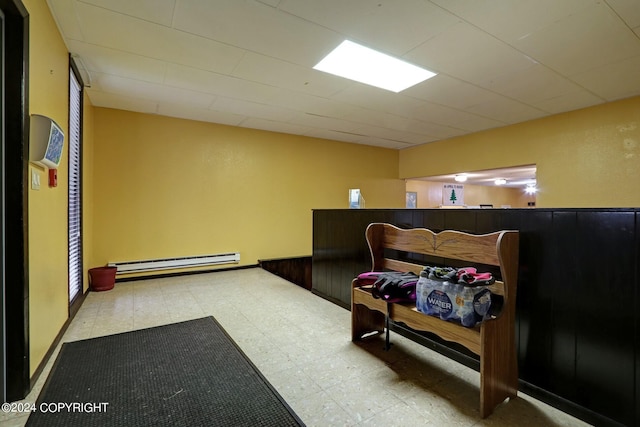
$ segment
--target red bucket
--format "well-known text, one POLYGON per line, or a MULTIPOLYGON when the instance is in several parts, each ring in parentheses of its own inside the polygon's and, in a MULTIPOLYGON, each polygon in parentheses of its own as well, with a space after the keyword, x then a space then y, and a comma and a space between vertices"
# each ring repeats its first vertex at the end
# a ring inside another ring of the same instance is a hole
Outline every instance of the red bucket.
POLYGON ((113 289, 115 282, 115 278, 117 270, 117 267, 110 267, 100 267, 89 269, 89 283, 91 291, 105 291, 113 289))

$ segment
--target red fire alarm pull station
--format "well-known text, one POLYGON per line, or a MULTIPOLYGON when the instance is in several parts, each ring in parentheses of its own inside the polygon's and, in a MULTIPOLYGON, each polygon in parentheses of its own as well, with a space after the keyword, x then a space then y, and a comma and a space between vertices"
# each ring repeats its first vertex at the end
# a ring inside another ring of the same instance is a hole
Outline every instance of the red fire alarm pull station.
POLYGON ((49 187, 57 187, 57 169, 49 169, 49 187))

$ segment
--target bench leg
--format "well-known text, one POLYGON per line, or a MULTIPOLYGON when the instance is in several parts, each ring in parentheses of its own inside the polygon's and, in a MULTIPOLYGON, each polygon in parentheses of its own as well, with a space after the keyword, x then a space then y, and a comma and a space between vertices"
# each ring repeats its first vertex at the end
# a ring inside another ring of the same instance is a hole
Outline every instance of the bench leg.
POLYGON ((507 321, 507 312, 503 317, 483 324, 481 332, 481 344, 480 367, 481 378, 480 391, 480 409, 481 417, 485 418, 493 412, 494 408, 508 398, 517 397, 518 383, 517 358, 516 353, 514 332, 512 328, 513 323, 507 321))
POLYGON ((385 317, 383 313, 370 309, 364 305, 360 304, 352 304, 351 312, 352 326, 352 341, 356 341, 361 339, 363 335, 374 332, 382 333, 384 330, 385 317))

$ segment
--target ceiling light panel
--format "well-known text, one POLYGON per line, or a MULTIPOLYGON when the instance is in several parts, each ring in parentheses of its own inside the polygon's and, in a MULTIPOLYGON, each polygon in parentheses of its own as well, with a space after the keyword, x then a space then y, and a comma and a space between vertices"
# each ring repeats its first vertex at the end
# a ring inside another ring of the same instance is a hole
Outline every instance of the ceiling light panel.
POLYGON ((353 42, 345 40, 314 67, 314 69, 332 74, 369 85, 388 90, 396 93, 415 85, 436 75, 435 73, 353 42))

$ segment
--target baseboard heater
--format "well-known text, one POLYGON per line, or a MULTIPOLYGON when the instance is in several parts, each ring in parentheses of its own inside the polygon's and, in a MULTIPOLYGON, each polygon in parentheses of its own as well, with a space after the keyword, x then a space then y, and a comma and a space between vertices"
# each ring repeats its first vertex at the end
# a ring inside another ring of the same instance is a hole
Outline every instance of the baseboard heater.
POLYGON ((230 253, 207 255, 184 257, 157 259, 136 261, 120 262, 112 262, 107 265, 117 267, 117 274, 128 274, 132 273, 156 271, 171 269, 177 269, 193 267, 211 266, 215 265, 226 264, 239 263, 241 254, 237 253, 230 253))

